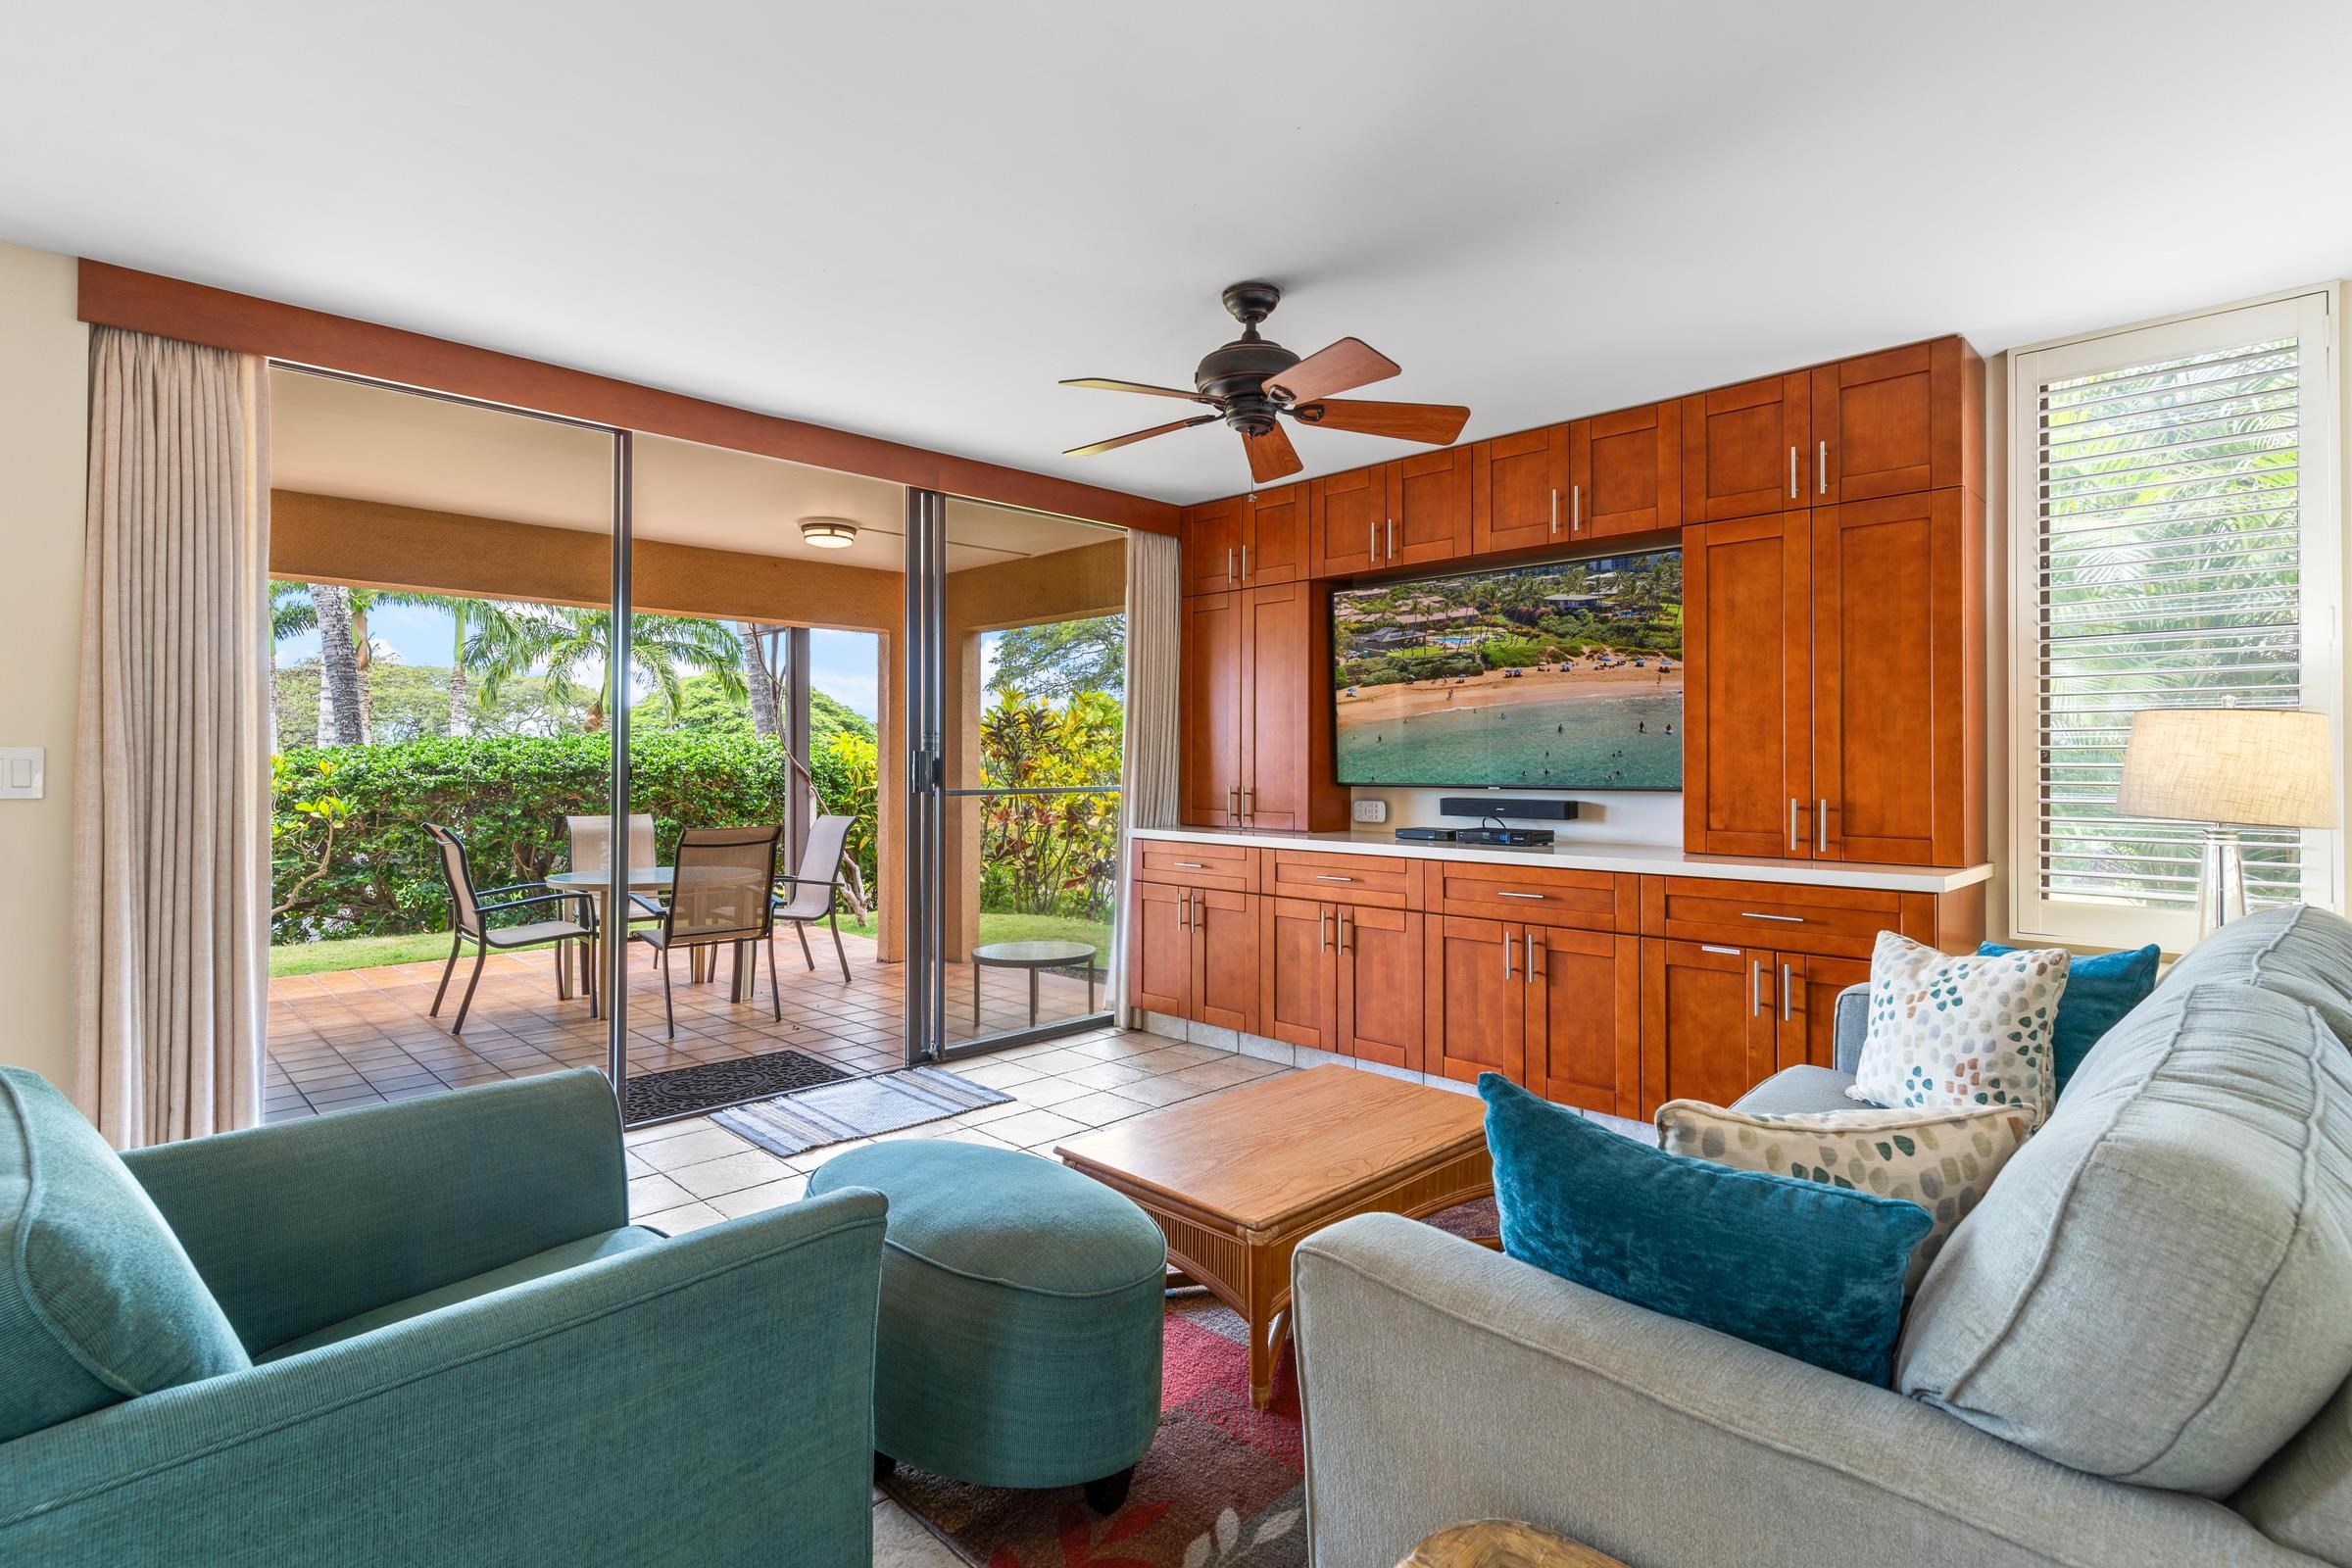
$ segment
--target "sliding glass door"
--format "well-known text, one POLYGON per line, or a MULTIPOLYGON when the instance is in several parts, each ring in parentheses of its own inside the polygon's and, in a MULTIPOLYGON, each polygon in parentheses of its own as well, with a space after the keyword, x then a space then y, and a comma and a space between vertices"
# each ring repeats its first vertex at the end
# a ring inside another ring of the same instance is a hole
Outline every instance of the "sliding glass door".
POLYGON ((910 808, 908 1060, 949 1059, 1108 1022, 1123 734, 1125 541, 1121 530, 918 491, 908 499, 907 683, 910 808))

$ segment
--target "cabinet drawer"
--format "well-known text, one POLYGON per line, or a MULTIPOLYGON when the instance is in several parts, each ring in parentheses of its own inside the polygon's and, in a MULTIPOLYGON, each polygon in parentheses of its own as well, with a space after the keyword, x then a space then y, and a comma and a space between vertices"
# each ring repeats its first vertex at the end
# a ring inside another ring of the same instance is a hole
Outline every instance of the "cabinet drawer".
POLYGON ((1139 881, 1239 892, 1258 892, 1257 851, 1252 847, 1219 843, 1189 843, 1139 839, 1135 845, 1134 879, 1139 881))
POLYGON ((1863 889, 1673 877, 1644 878, 1642 928, 1643 934, 1698 943, 1754 947, 1833 956, 1868 958, 1880 930, 1893 930, 1932 945, 1935 941, 1932 896, 1863 889), (1924 911, 1926 929, 1917 929, 1924 911))
POLYGON ((1437 861, 1430 864, 1436 907, 1445 914, 1591 930, 1633 930, 1637 910, 1636 878, 1630 875, 1546 867, 1437 861))
POLYGON ((1290 897, 1359 906, 1400 909, 1420 906, 1418 863, 1403 858, 1277 850, 1271 852, 1271 891, 1290 897))

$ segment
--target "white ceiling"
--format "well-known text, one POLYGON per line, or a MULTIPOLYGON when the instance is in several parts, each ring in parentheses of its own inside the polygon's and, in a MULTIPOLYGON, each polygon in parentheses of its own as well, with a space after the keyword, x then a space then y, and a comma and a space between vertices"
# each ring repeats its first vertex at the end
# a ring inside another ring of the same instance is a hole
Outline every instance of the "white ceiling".
MULTIPOLYGON (((612 495, 611 437, 577 426, 280 368, 270 375, 271 470, 274 487, 574 529, 609 531, 612 495)), ((904 561, 904 490, 896 484, 683 441, 641 435, 635 440, 632 529, 637 538, 900 571, 904 561), (803 543, 797 519, 812 515, 844 517, 859 525, 850 549, 820 551, 803 543)), ((948 565, 951 572, 1012 558, 1050 554, 1119 537, 1116 530, 951 497, 948 510, 948 565)))
MULTIPOLYGON (((418 329, 773 412, 1182 501, 1245 485, 1238 440, 1209 426, 1084 460, 1059 449, 1181 416, 1176 403, 1054 386, 1079 374, 1185 384, 1195 360, 1231 333, 1215 296, 1233 279, 1265 275, 1291 291, 1270 332, 1301 353, 1354 333, 1406 368, 1375 395, 1470 404, 1472 438, 1955 329, 1985 351, 2352 272, 2352 95, 2342 91, 2352 5, 2313 0, 2230 9, 2202 0, 1989 0, 1933 7, 1845 0, 1622 6, 1350 0, 1097 6, 1033 1, 529 6, 127 2, 17 9, 0 68, 0 236, 418 329)), ((1349 466, 1404 449, 1370 437, 1300 431, 1310 472, 1349 466)))

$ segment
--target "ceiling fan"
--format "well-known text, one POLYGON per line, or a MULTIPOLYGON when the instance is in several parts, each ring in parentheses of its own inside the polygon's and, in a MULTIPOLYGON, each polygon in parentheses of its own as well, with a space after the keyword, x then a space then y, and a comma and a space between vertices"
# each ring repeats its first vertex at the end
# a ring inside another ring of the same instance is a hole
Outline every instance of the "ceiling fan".
POLYGON ((1300 471, 1303 466, 1277 417, 1284 415, 1302 424, 1444 446, 1456 440, 1470 414, 1466 407, 1336 399, 1332 395, 1396 375, 1400 367, 1356 338, 1347 337, 1303 359, 1259 334, 1258 326, 1278 305, 1282 290, 1261 280, 1229 285, 1221 295, 1226 309, 1244 324, 1241 337, 1211 352, 1197 366, 1194 392, 1104 377, 1067 379, 1061 385, 1124 391, 1188 400, 1216 411, 1067 450, 1065 457, 1103 452, 1174 431, 1222 419, 1243 436, 1253 480, 1262 484, 1300 471))

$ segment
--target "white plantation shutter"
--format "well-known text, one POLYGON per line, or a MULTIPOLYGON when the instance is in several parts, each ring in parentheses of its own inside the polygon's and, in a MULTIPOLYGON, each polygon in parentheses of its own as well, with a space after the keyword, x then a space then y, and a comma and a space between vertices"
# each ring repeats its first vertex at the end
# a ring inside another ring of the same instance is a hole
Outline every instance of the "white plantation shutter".
MULTIPOLYGON (((2177 952, 2193 933, 2200 829, 2194 824, 2121 817, 2113 808, 2132 712, 2153 707, 2335 708, 2334 638, 2337 563, 2328 296, 2317 294, 2016 355, 2013 369, 2018 665, 2014 695, 2017 752, 2012 846, 2017 932, 2097 946, 2156 941, 2177 952)), ((2249 906, 2333 901, 2332 836, 2268 829, 2245 834, 2249 906)))

